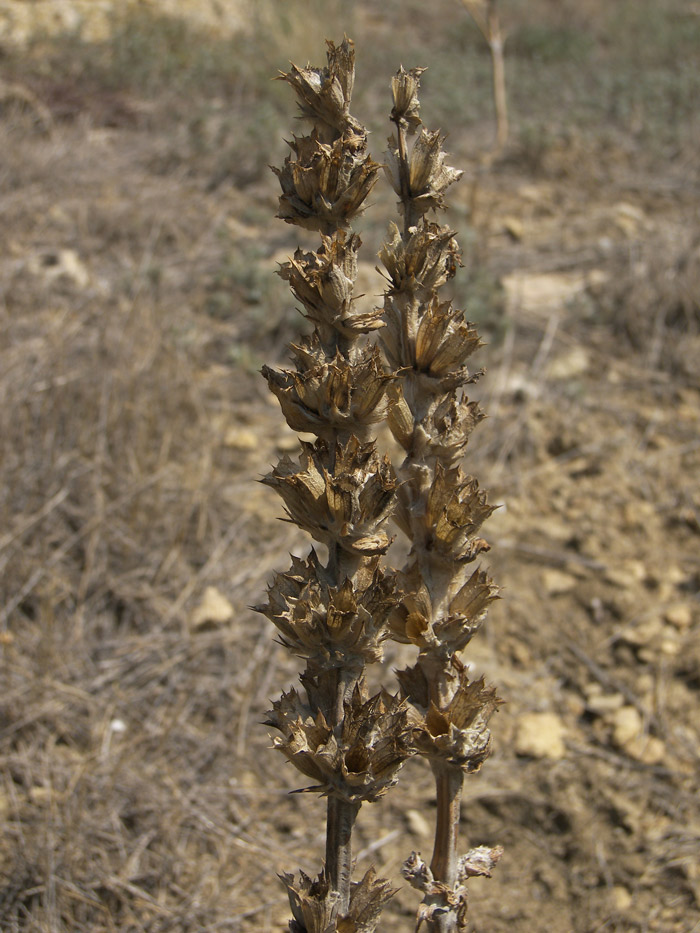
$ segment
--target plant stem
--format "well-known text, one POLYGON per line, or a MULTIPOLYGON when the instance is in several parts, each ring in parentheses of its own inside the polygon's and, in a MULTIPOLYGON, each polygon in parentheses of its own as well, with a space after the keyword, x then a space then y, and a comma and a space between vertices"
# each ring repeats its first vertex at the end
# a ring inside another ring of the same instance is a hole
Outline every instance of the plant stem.
POLYGON ((326 872, 331 889, 339 893, 339 916, 347 913, 349 909, 352 868, 352 854, 351 839, 353 826, 361 804, 348 802, 331 796, 328 800, 327 815, 326 860, 326 872))
POLYGON ((495 106, 497 123, 497 153, 501 153, 507 142, 509 133, 504 61, 504 39, 501 30, 495 0, 490 0, 488 12, 488 41, 492 62, 494 102, 495 106))
POLYGON ((492 64, 492 80, 497 129, 496 146, 488 159, 489 165, 495 156, 501 153, 507 142, 509 133, 507 101, 505 79, 504 52, 505 36, 501 28, 497 6, 497 0, 487 0, 485 13, 476 0, 461 0, 462 4, 474 20, 489 47, 492 64))
MULTIPOLYGON (((352 875, 352 831, 361 803, 353 803, 332 796, 328 798, 326 833, 326 874, 332 890, 339 894, 339 916, 348 913, 352 875)), ((344 704, 358 679, 358 675, 348 669, 339 669, 336 687, 336 703, 333 726, 337 731, 341 729, 344 718, 344 704)))
MULTIPOLYGON (((457 842, 460 818, 460 808, 463 780, 463 772, 460 768, 445 762, 435 760, 431 762, 436 784, 437 809, 435 838, 431 869, 434 878, 453 890, 457 881, 457 842)), ((437 918, 434 922, 434 929, 440 933, 452 933, 457 930, 455 917, 450 914, 437 918)))

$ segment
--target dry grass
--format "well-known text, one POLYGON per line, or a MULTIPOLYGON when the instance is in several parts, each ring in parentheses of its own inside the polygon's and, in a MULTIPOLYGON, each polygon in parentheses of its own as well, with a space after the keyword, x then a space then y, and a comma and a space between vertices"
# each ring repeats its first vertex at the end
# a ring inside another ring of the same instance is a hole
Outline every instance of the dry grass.
POLYGON ((695 225, 695 218, 690 214, 683 223, 674 222, 661 232, 619 258, 608 284, 593 291, 593 298, 601 314, 617 335, 628 341, 636 351, 643 353, 652 369, 674 370, 696 384, 698 379, 697 362, 700 351, 700 241, 695 225))
POLYGON ((187 217, 169 200, 162 182, 141 184, 138 206, 119 185, 121 155, 100 139, 87 142, 83 130, 59 127, 48 142, 14 125, 4 127, 13 157, 5 164, 5 250, 2 316, 0 444, 3 473, 0 606, 2 633, 2 889, 0 913, 4 930, 200 930, 244 912, 247 905, 232 894, 243 861, 267 849, 266 829, 246 815, 249 798, 260 799, 257 787, 243 787, 242 750, 261 750, 267 742, 258 729, 250 744, 251 708, 261 707, 274 666, 258 644, 260 627, 246 608, 258 594, 262 576, 291 540, 243 509, 241 492, 251 480, 235 480, 245 454, 222 444, 227 429, 245 419, 249 405, 231 409, 248 393, 249 375, 217 362, 221 345, 236 342, 236 322, 215 323, 205 332, 178 292, 191 267, 217 261, 217 236, 192 200, 187 217), (215 583, 232 598, 236 618, 226 633, 190 628, 191 609, 206 583, 215 583), (247 542, 245 562, 239 563, 241 539, 247 542))

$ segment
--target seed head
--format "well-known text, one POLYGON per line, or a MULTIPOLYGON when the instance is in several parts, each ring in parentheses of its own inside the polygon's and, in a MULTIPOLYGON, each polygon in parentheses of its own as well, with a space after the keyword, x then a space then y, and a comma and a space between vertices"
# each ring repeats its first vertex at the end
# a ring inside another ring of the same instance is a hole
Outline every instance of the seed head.
POLYGON ((317 337, 293 347, 298 371, 278 371, 264 366, 262 371, 272 392, 276 395, 289 426, 295 431, 313 433, 332 442, 338 437, 345 441, 353 434, 366 440, 371 426, 384 419, 388 407, 387 386, 395 378, 384 371, 377 348, 363 348, 352 362, 338 354, 328 361, 317 337))
POLYGON ((295 138, 289 144, 294 156, 287 156, 282 169, 272 167, 280 182, 282 194, 279 200, 279 218, 307 229, 328 233, 346 227, 360 211, 365 200, 376 182, 380 166, 366 154, 366 136, 358 135, 349 130, 343 136, 328 144, 322 142, 315 130, 310 137, 295 138))
POLYGON ((299 880, 295 879, 294 875, 285 873, 279 876, 286 888, 293 917, 290 927, 290 933, 334 933, 338 914, 339 900, 338 892, 332 890, 323 871, 318 878, 313 880, 301 870, 299 880))
POLYGON ((389 229, 390 236, 380 249, 379 256, 389 276, 392 292, 408 291, 426 295, 439 288, 453 277, 460 262, 460 253, 453 230, 435 223, 424 222, 412 230, 407 240, 402 237, 397 225, 392 222, 389 229))
POLYGON ((349 129, 356 132, 362 130, 361 125, 348 113, 354 84, 354 63, 355 59, 354 44, 346 37, 338 47, 331 41, 327 42, 327 58, 328 64, 326 68, 299 68, 292 63, 290 72, 280 74, 279 79, 287 82, 297 94, 300 109, 303 117, 313 120, 315 125, 322 128, 331 141, 349 129))
POLYGON ((446 661, 457 653, 463 650, 483 624, 488 607, 498 596, 498 590, 486 572, 476 569, 437 614, 429 592, 422 580, 414 562, 399 578, 399 582, 405 589, 402 599, 389 616, 389 624, 394 638, 401 643, 412 643, 424 654, 429 653, 446 661))
POLYGON ((419 375, 421 387, 431 396, 447 392, 473 380, 465 364, 469 356, 482 345, 479 336, 474 326, 465 321, 463 312, 452 307, 449 301, 441 302, 436 294, 426 302, 420 302, 411 292, 386 295, 384 304, 386 325, 380 337, 389 363, 395 370, 408 369, 419 375))
MULTIPOLYGON (((444 192, 451 184, 461 178, 463 172, 445 165, 445 153, 442 147, 445 137, 440 135, 439 131, 429 132, 423 129, 418 136, 411 151, 409 161, 409 195, 412 211, 418 215, 424 215, 429 209, 445 208, 444 192)), ((401 160, 398 146, 395 140, 390 138, 389 149, 385 155, 385 172, 396 194, 402 197, 401 160)))
POLYGON ((393 122, 403 125, 410 133, 414 133, 421 122, 419 115, 420 107, 418 92, 420 85, 420 77, 426 69, 419 67, 413 68, 406 72, 402 65, 392 80, 392 92, 394 103, 390 118, 393 122))
POLYGON ((426 757, 444 761, 457 766, 468 773, 479 770, 490 751, 490 732, 488 728, 488 721, 501 703, 493 687, 485 685, 483 677, 475 681, 470 681, 465 667, 455 659, 452 664, 456 673, 457 683, 451 700, 440 708, 430 698, 430 688, 423 667, 419 665, 399 673, 402 689, 410 695, 417 717, 413 721, 413 742, 418 753, 426 757))
MULTIPOLYGON (((407 741, 408 737, 407 706, 403 700, 384 691, 368 698, 365 684, 361 681, 356 684, 351 696, 345 703, 340 735, 328 724, 322 709, 336 702, 330 687, 328 696, 314 696, 313 706, 303 702, 298 693, 293 689, 274 704, 267 724, 280 730, 282 737, 275 739, 274 744, 300 771, 317 783, 307 789, 352 803, 378 800, 397 780, 397 772, 410 753, 407 741)), ((313 696, 313 678, 305 675, 305 684, 311 682, 313 696)))
POLYGON ((307 660, 307 670, 313 674, 346 666, 360 671, 366 664, 381 660, 384 640, 388 637, 387 618, 393 604, 393 576, 384 574, 376 567, 364 587, 348 579, 340 586, 334 584, 333 576, 320 563, 313 550, 306 562, 295 557, 288 573, 277 575, 269 589, 267 605, 255 607, 275 624, 285 647, 307 660))
POLYGON ((360 882, 354 883, 351 888, 349 908, 346 914, 339 916, 338 894, 332 890, 324 871, 314 881, 302 871, 297 881, 291 873, 279 876, 286 886, 294 920, 290 925, 290 933, 375 933, 382 909, 388 900, 397 892, 388 881, 377 877, 375 869, 370 867, 360 882))
MULTIPOLYGON (((424 518, 426 536, 430 536, 430 548, 439 550, 441 554, 453 560, 464 561, 474 559, 474 535, 496 508, 488 503, 487 494, 480 489, 478 481, 473 477, 466 475, 460 467, 448 471, 438 462, 434 472, 434 477, 427 500, 427 507, 424 518)), ((408 520, 400 511, 397 520, 408 520)))
POLYGON ((303 306, 305 315, 318 329, 322 339, 327 343, 331 343, 334 330, 349 340, 382 327, 382 309, 365 312, 358 310, 352 297, 357 273, 357 252, 362 242, 357 234, 346 235, 345 231, 339 231, 332 237, 322 236, 322 246, 315 252, 304 252, 298 248, 291 260, 280 267, 278 274, 289 283, 293 293, 303 306))
POLYGON ((360 556, 370 557, 384 553, 390 545, 390 537, 382 530, 392 508, 396 486, 395 475, 388 458, 379 459, 372 445, 361 445, 353 436, 346 445, 337 444, 334 453, 334 471, 330 471, 330 448, 321 440, 315 445, 304 444, 302 455, 298 464, 286 456, 262 481, 277 490, 284 500, 290 519, 313 536, 315 540, 328 545, 337 545, 360 556))

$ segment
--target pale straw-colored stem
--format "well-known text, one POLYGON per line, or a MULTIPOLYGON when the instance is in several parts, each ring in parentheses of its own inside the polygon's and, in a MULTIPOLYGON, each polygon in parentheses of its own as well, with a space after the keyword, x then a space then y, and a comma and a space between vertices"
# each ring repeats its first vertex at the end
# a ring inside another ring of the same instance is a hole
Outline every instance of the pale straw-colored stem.
POLYGON ((360 803, 351 803, 331 796, 328 801, 327 814, 326 858, 326 872, 331 889, 339 894, 339 916, 347 913, 349 907, 352 873, 352 831, 360 807, 360 803))
POLYGON ((499 20, 495 2, 489 2, 488 20, 489 28, 489 34, 488 43, 492 61, 493 84, 497 126, 497 154, 503 150, 508 140, 509 130, 505 79, 504 52, 504 39, 499 20))
MULTIPOLYGON (((332 890, 339 894, 339 912, 341 916, 348 912, 349 905, 352 875, 352 830, 361 805, 334 797, 329 797, 327 809, 326 840, 326 874, 332 890)), ((344 704, 349 697, 357 681, 357 675, 347 669, 339 669, 336 691, 336 704, 333 727, 341 729, 345 713, 344 704)))
MULTIPOLYGON (((436 784, 437 810, 434 849, 430 868, 435 879, 453 890, 457 881, 457 867, 458 863, 457 846, 460 817, 460 809, 463 781, 462 769, 446 762, 431 761, 436 784)), ((453 933, 457 930, 456 918, 452 912, 435 918, 429 926, 436 933, 453 933)))
POLYGON ((502 152, 508 140, 509 130, 505 77, 504 52, 505 36, 501 27, 497 6, 497 0, 487 0, 481 3, 476 0, 461 0, 462 4, 471 16, 482 34, 488 46, 492 62, 492 76, 495 112, 496 112, 496 148, 490 155, 489 161, 502 152))

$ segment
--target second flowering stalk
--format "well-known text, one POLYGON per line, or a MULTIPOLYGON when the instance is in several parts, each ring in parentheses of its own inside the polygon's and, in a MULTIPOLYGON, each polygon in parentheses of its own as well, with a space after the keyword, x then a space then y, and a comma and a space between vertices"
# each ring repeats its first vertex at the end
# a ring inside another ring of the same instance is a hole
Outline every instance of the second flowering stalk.
POLYGON ((404 875, 425 894, 418 917, 432 930, 447 933, 463 929, 466 916, 466 879, 473 874, 488 874, 502 850, 477 848, 460 857, 458 851, 461 794, 465 774, 478 770, 491 748, 488 721, 499 704, 494 690, 481 679, 471 680, 459 656, 482 623, 489 605, 497 598, 497 589, 487 573, 473 564, 489 546, 479 535, 480 527, 493 510, 475 478, 464 473, 461 464, 471 433, 484 415, 463 389, 479 376, 470 372, 466 361, 480 345, 479 335, 460 310, 440 298, 440 290, 455 273, 460 255, 453 230, 426 219, 428 211, 444 207, 444 192, 462 174, 445 164, 444 138, 421 127, 418 94, 422 69, 400 69, 392 82, 394 135, 390 139, 385 168, 399 200, 401 226, 394 224, 380 255, 390 283, 384 300, 385 326, 379 336, 390 371, 401 374, 391 388, 390 429, 407 454, 400 468, 396 522, 412 543, 407 563, 398 579, 403 598, 389 619, 395 639, 418 648, 416 664, 398 674, 404 693, 411 703, 414 749, 429 760, 435 777, 437 813, 434 848, 430 867, 416 854, 405 864, 404 875))

